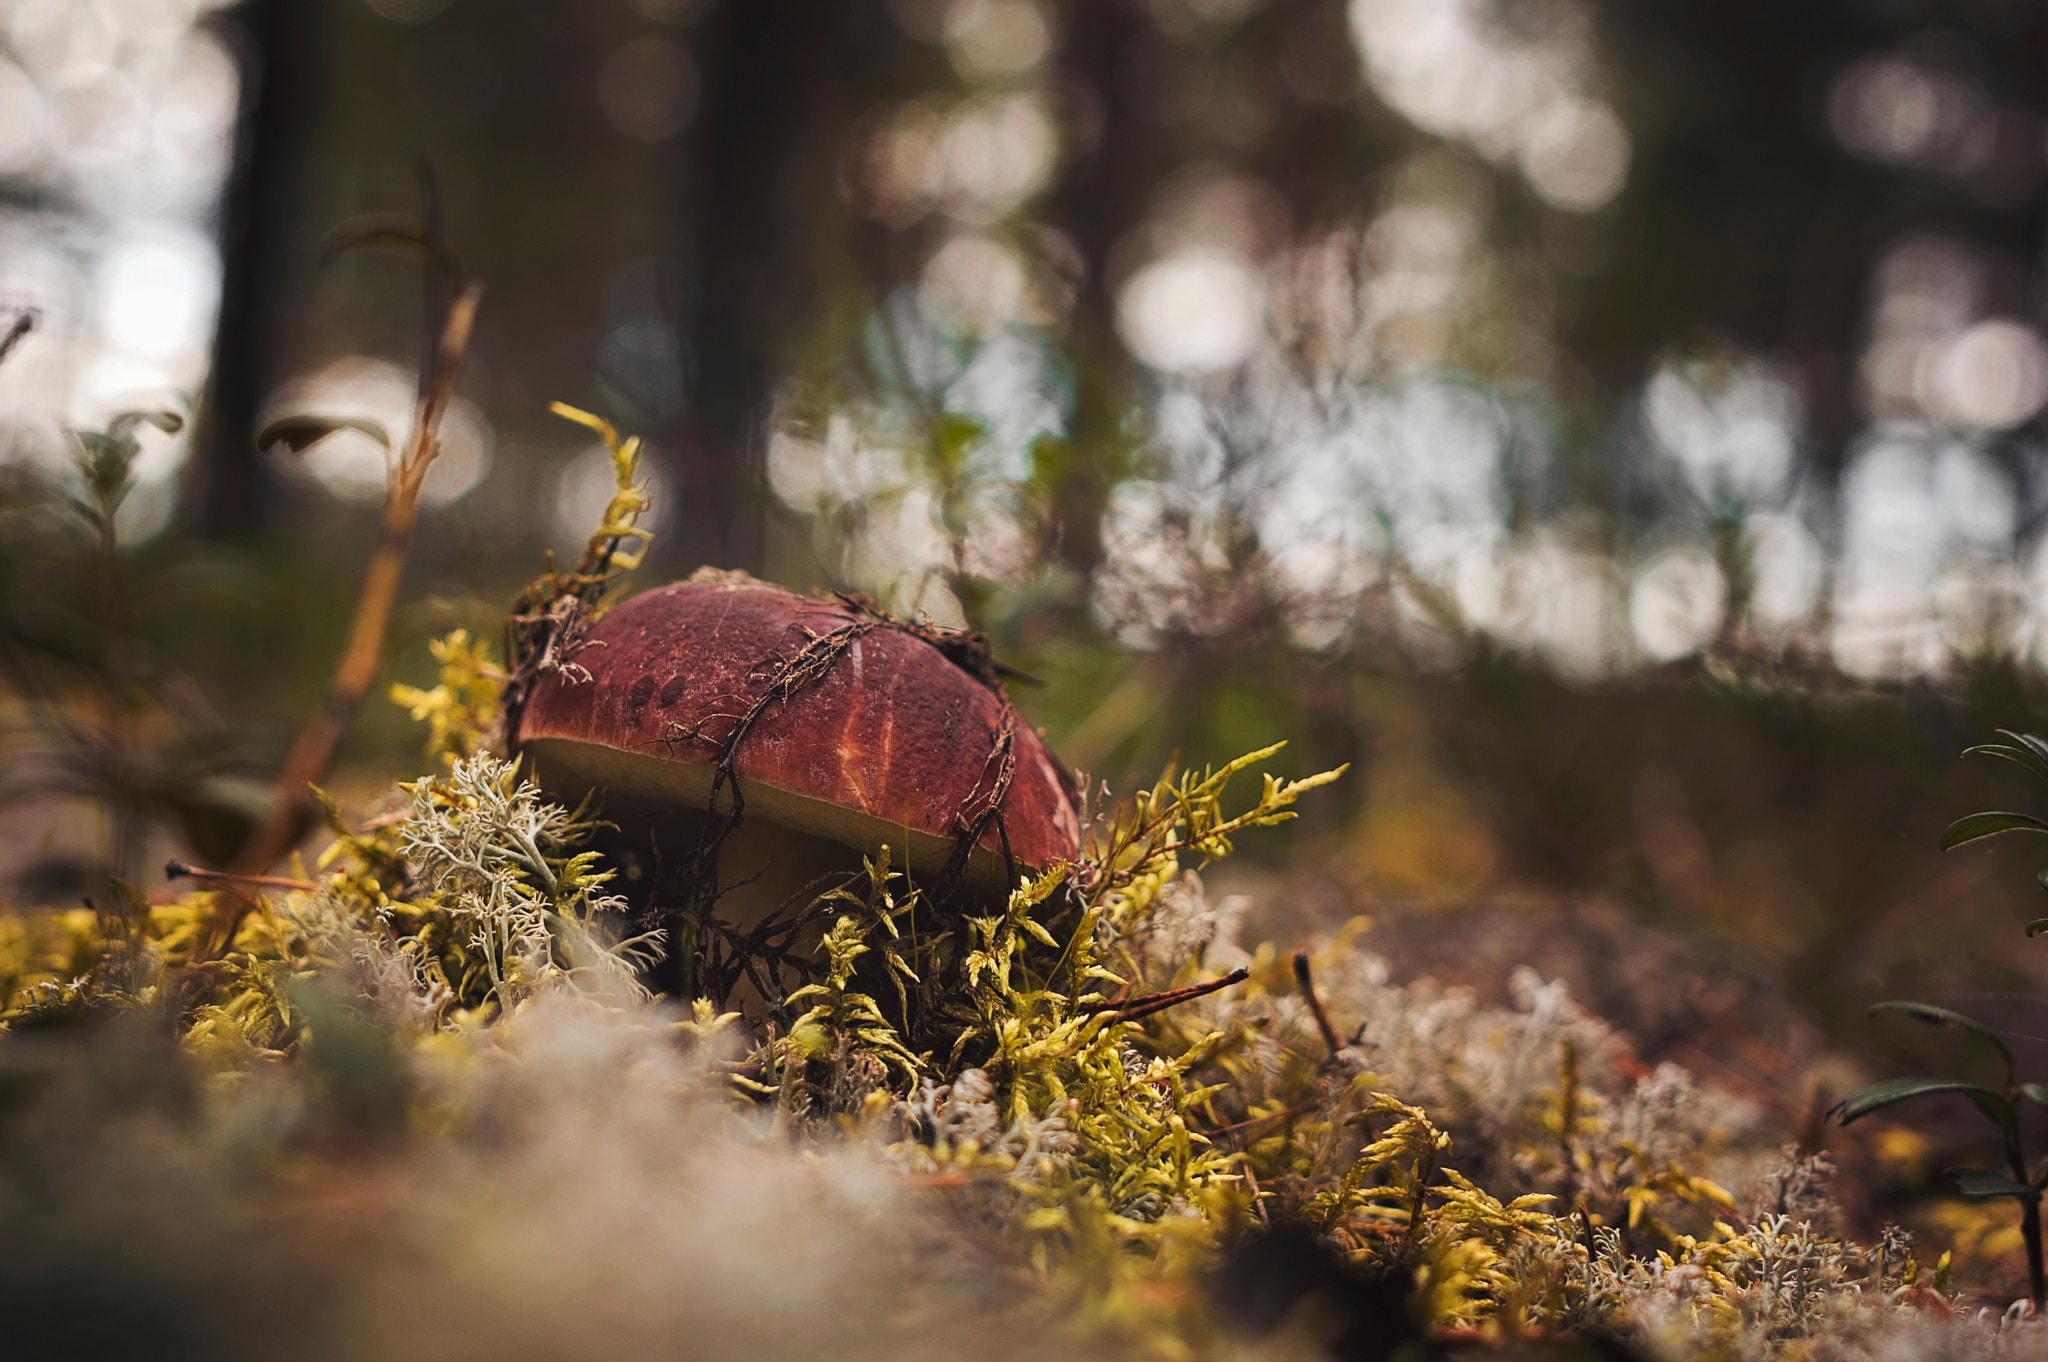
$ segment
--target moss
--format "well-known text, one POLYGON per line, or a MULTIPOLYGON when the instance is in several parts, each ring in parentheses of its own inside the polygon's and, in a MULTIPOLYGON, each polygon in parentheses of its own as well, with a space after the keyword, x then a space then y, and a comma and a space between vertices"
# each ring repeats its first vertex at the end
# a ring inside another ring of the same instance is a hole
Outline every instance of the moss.
POLYGON ((1317 782, 1263 781, 1255 799, 1232 807, 1229 781, 1265 753, 1218 771, 1175 774, 1097 824, 1088 859, 1022 883, 1008 898, 946 930, 880 852, 858 883, 823 894, 822 976, 789 995, 795 1024, 753 1033, 706 1002, 648 997, 636 973, 662 942, 608 936, 607 871, 577 845, 590 820, 547 802, 507 764, 479 752, 400 790, 385 813, 339 830, 302 887, 263 890, 219 962, 198 960, 215 894, 138 907, 132 924, 81 913, 3 919, 15 1028, 65 1009, 172 1017, 185 1054, 218 1085, 277 1075, 346 1130, 427 1148, 491 1087, 486 1074, 520 1017, 569 1003, 669 1035, 665 1046, 706 1066, 688 1101, 765 1135, 781 1160, 862 1159, 923 1199, 1005 1274, 1004 1311, 1065 1337, 1168 1357, 1220 1356, 1242 1345, 1219 1321, 1209 1284, 1228 1246, 1272 1223, 1298 1223, 1359 1270, 1404 1274, 1417 1323, 1436 1338, 1516 1338, 1586 1330, 1620 1333, 1665 1356, 1795 1356, 1799 1339, 1866 1337, 1922 1323, 1928 1288, 1907 1254, 1885 1261, 1821 1229, 1827 1203, 1788 1171, 1770 1186, 1805 1215, 1749 1209, 1687 1162, 1715 1146, 1688 1079, 1670 1068, 1626 1084, 1615 1039, 1553 986, 1525 980, 1522 1009, 1491 1014, 1445 995, 1392 988, 1349 943, 1331 942, 1314 964, 1325 997, 1307 998, 1269 947, 1242 953, 1187 862, 1213 859, 1243 830, 1277 821, 1317 782), (1144 1016, 1146 996, 1230 977, 1243 980, 1144 1016), (1399 1095, 1419 1064, 1439 1070, 1422 1102, 1399 1095), (178 1011, 176 981, 196 970, 209 985, 178 1011), (1316 1006, 1354 1028, 1330 1051, 1316 1006), (1490 1187, 1456 1170, 1468 1153, 1494 1170, 1490 1187), (1505 1149, 1462 1148, 1458 1132, 1504 1142, 1505 1149))
MULTIPOLYGON (((1233 1330, 1220 1265, 1277 1228, 1302 1236, 1353 1278, 1397 1285, 1415 1327, 1439 1345, 1609 1334, 1657 1357, 1989 1355, 2038 1342, 2039 1325, 1947 1320, 1946 1274, 1930 1282, 1898 1235, 1866 1248, 1840 1237, 1821 1164, 1775 1158, 1752 1117, 1672 1067, 1633 1073, 1622 1040, 1533 973, 1517 977, 1517 1007, 1483 1010, 1468 995, 1392 983, 1349 928, 1290 961, 1271 945, 1238 946, 1230 906, 1209 903, 1199 872, 1342 772, 1233 790, 1275 747, 1213 769, 1176 771, 1091 821, 1085 854, 983 902, 941 907, 895 869, 890 847, 799 911, 823 933, 779 1014, 753 1026, 706 998, 650 996, 644 970, 675 942, 624 932, 589 812, 555 806, 489 747, 511 693, 546 657, 571 666, 575 628, 603 605, 640 509, 631 443, 597 422, 617 458, 619 492, 577 573, 546 576, 523 601, 507 673, 462 633, 440 643, 441 683, 395 695, 425 725, 435 769, 357 820, 320 800, 332 840, 311 868, 118 910, 0 913, 0 1140, 41 1158, 88 1129, 97 1143, 38 1186, 4 1173, 0 1193, 28 1234, 55 1234, 115 1165, 138 1191, 124 1210, 171 1259, 194 1246, 161 1217, 197 1199, 251 1286, 336 1321, 334 1355, 564 1355, 594 1338, 605 1355, 663 1355, 654 1319, 754 1355, 1026 1355, 1053 1349, 1171 1358, 1301 1355, 1349 1334, 1343 1298, 1296 1310, 1262 1340, 1233 1330), (126 1090, 92 1056, 139 1053, 109 1019, 176 1042, 154 1080, 184 1094, 145 1132, 117 1117, 126 1090), (533 1302, 551 1294, 584 1332, 560 1332, 533 1302), (74 1053, 32 1049, 37 1033, 85 1036, 74 1053), (647 1255, 684 1279, 647 1276, 647 1255)), ((64 1239, 68 1263, 118 1258, 115 1220, 64 1239)), ((137 1291, 198 1292, 200 1277, 149 1267, 137 1291)), ((40 1336, 0 1311, 0 1341, 40 1336)), ((216 1336, 277 1341, 254 1323, 216 1336)))

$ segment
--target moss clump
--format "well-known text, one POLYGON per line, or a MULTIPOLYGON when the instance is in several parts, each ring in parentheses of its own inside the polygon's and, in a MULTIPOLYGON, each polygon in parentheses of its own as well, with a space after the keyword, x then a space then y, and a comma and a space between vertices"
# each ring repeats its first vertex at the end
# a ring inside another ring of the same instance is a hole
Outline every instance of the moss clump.
MULTIPOLYGON (((1228 781, 1255 760, 1169 778, 1098 825, 1089 860, 1028 881, 988 912, 941 927, 880 853, 857 884, 824 895, 823 977, 789 995, 794 1024, 751 1027, 706 1001, 649 998, 636 973, 661 941, 609 937, 605 870, 576 845, 589 821, 546 801, 507 764, 480 752, 412 785, 360 825, 345 825, 301 884, 244 890, 253 901, 219 961, 195 957, 226 890, 131 907, 114 925, 86 913, 6 919, 12 1047, 66 1019, 125 1016, 173 1028, 206 1115, 189 1139, 212 1156, 259 1092, 291 1112, 262 1137, 267 1159, 300 1166, 288 1188, 272 1169, 217 1188, 235 1218, 280 1197, 364 1195, 388 1166, 447 1167, 448 1187, 409 1190, 454 1222, 429 1232, 391 1210, 437 1267, 474 1228, 443 1197, 490 1174, 492 1124, 529 1120, 506 1106, 536 1100, 549 1123, 600 1121, 609 1097, 577 1088, 536 1098, 536 1047, 592 1043, 668 1075, 658 1103, 683 1139, 719 1132, 688 1160, 705 1177, 767 1166, 776 1178, 880 1187, 884 1202, 825 1229, 857 1252, 877 1233, 923 1309, 1032 1337, 1171 1356, 1225 1356, 1253 1345, 1220 1321, 1214 1274, 1277 1223, 1305 1226, 1335 1262, 1402 1287, 1418 1333, 1444 1340, 1617 1332, 1665 1356, 1789 1356, 1820 1336, 1843 1348, 1936 1328, 1927 1306, 1943 1299, 1895 1241, 1880 1255, 1831 1234, 1819 1167, 1783 1168, 1746 1205, 1696 1167, 1761 1172, 1738 1109, 1706 1100, 1676 1068, 1628 1081, 1621 1042, 1553 985, 1524 977, 1519 1008, 1497 1013, 1425 987, 1403 990, 1341 936, 1310 962, 1322 984, 1312 998, 1273 948, 1244 952, 1186 860, 1213 858, 1243 829, 1279 820, 1312 782, 1265 781, 1256 800, 1231 813, 1228 781), (933 1259, 964 1251, 986 1276, 966 1281, 933 1259), (1196 995, 1147 1015, 1144 1000, 1173 990, 1196 995), (928 986, 950 968, 959 982, 950 1000, 928 986)), ((1288 1349, 1289 1329, 1338 1329, 1310 1308, 1267 1342, 1288 1349)), ((764 1279, 787 1269, 765 1248, 764 1279)))
POLYGON ((1945 1271, 1925 1275, 1898 1234, 1864 1247, 1841 1237, 1821 1161, 1773 1156, 1750 1113, 1698 1089, 1681 1069, 1633 1072, 1623 1042, 1555 985, 1525 973, 1513 1009, 1482 1009, 1467 995, 1393 983, 1347 930, 1295 958, 1235 941, 1236 905, 1209 901, 1199 871, 1340 772, 1231 790, 1272 748, 1214 770, 1177 772, 1092 821, 1085 854, 987 902, 942 911, 894 869, 889 848, 800 910, 821 934, 805 976, 751 1023, 709 998, 651 997, 644 968, 672 943, 627 932, 586 811, 554 806, 489 749, 504 699, 546 659, 568 666, 578 623, 601 607, 634 515, 632 447, 610 431, 622 490, 583 564, 528 593, 507 669, 461 634, 442 641, 440 685, 397 695, 428 727, 436 769, 356 820, 322 801, 332 840, 311 868, 103 912, 0 915, 0 1209, 27 1250, 0 1251, 0 1346, 65 1336, 109 1293, 146 1304, 135 1337, 186 1340, 191 1356, 261 1352, 314 1335, 333 1357, 742 1356, 1154 1355, 1168 1358, 1307 1355, 1350 1338, 1419 1348, 1606 1335, 1670 1358, 1989 1356, 2038 1343, 2039 1324, 1952 1320, 1945 1271), (1261 1315, 1233 1285, 1290 1242, 1312 1258, 1261 1315), (263 1309, 223 1310, 224 1279, 263 1309))

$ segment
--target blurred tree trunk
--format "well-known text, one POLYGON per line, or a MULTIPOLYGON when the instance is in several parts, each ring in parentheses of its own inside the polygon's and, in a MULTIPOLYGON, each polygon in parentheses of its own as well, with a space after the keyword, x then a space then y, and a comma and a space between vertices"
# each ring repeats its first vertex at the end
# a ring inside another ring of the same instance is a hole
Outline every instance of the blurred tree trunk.
POLYGON ((1078 6, 1066 47, 1077 86, 1073 96, 1089 103, 1096 126, 1080 165, 1067 175, 1053 197, 1051 221, 1070 235, 1084 264, 1070 327, 1078 374, 1070 431, 1077 462, 1055 486, 1056 553, 1079 581, 1087 581, 1101 561, 1101 521, 1111 487, 1124 475, 1131 454, 1129 365, 1115 327, 1115 303, 1106 269, 1113 246, 1143 218, 1152 188, 1177 162, 1182 150, 1131 114, 1121 76, 1147 23, 1135 5, 1112 0, 1078 6))
POLYGON ((234 165, 221 204, 222 282, 210 388, 193 439, 198 529, 209 537, 243 537, 259 532, 266 520, 273 486, 254 442, 261 402, 272 381, 271 357, 278 338, 279 241, 290 227, 289 173, 314 64, 301 59, 309 17, 305 0, 245 0, 219 17, 216 27, 238 58, 242 87, 234 165))
POLYGON ((689 178, 703 188, 695 216, 697 308, 687 332, 693 375, 689 403, 670 453, 678 487, 678 524, 666 538, 671 551, 696 564, 758 569, 763 547, 763 441, 773 396, 791 347, 814 307, 798 281, 816 278, 813 253, 822 214, 834 221, 839 211, 830 156, 855 113, 846 103, 835 36, 845 19, 844 7, 829 0, 751 0, 725 6, 704 50, 708 85, 703 137, 691 148, 702 169, 689 178))

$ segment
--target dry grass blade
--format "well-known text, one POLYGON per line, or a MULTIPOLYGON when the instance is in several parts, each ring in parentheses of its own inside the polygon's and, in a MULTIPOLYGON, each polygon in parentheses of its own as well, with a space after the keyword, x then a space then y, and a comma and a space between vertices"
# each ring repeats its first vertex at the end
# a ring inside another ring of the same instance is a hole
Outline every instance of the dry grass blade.
POLYGON ((290 877, 251 874, 243 875, 202 868, 174 858, 166 863, 164 872, 167 879, 173 880, 189 878, 204 884, 216 884, 228 886, 248 885, 306 892, 316 892, 322 887, 313 881, 290 877))
POLYGON ((16 317, 5 333, 0 336, 0 361, 4 361, 21 341, 35 329, 40 319, 40 312, 33 308, 24 308, 17 311, 16 317))

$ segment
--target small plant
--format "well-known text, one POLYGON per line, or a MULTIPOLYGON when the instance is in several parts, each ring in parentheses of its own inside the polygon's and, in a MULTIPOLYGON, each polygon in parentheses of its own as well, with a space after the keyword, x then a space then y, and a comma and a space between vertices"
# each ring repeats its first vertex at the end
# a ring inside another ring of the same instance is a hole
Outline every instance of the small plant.
POLYGON ((2027 1252, 2030 1296, 2037 1312, 2044 1303, 2044 1283, 2041 1210, 2043 1187, 2048 1185, 2048 1159, 2030 1169, 2019 1119, 2022 1101, 2048 1111, 2048 1085, 2018 1081, 2012 1052, 1991 1028, 1961 1013, 1928 1004, 1896 1001, 1876 1004, 1871 1013, 1895 1013, 1978 1036, 1996 1049, 2004 1063, 2005 1083, 2001 1088, 1954 1078, 1904 1077, 1872 1083, 1852 1092, 1831 1112, 1844 1126, 1871 1113, 1918 1098, 1950 1094, 1965 1095, 1998 1130, 2007 1173, 1968 1168, 1948 1168, 1962 1196, 1973 1199, 2012 1198, 2022 1206, 2022 1232, 2027 1252))
POLYGON ((152 828, 176 828, 202 857, 226 853, 264 806, 249 745, 207 703, 196 681, 173 664, 166 623, 202 607, 175 585, 189 559, 177 549, 126 537, 144 427, 176 435, 184 420, 174 412, 132 412, 117 416, 104 431, 72 431, 70 476, 0 475, 0 807, 27 800, 74 799, 93 801, 102 813, 103 847, 95 864, 60 850, 39 856, 20 873, 18 888, 53 898, 106 897, 108 878, 140 884, 152 828))
MULTIPOLYGON (((2013 1052, 1992 1028, 1959 1012, 1923 1003, 1893 1001, 1877 1004, 1871 1013, 1894 1013, 1974 1035, 1994 1048, 2003 1062, 2004 1083, 2000 1088, 1962 1079, 1906 1077, 1871 1083, 1849 1094, 1831 1113, 1844 1125, 1880 1110, 1918 1098, 1950 1094, 1965 1095, 1999 1131, 2006 1173, 1968 1168, 1947 1169, 1964 1197, 1978 1200, 2009 1197, 2021 1205, 2021 1228, 2027 1255, 2030 1298, 2037 1314, 2048 1296, 2048 1280, 2044 1280, 2041 1203, 2048 1184, 2048 1157, 2030 1167, 2020 1120, 2023 1102, 2048 1111, 2048 1085, 2019 1081, 2013 1052)), ((1987 811, 1968 815, 1952 823, 1940 841, 1944 851, 1991 836, 2016 831, 2048 833, 2048 821, 2022 813, 1987 811)), ((2014 762, 2048 783, 2048 739, 1999 730, 2005 741, 1971 746, 1963 755, 1988 755, 2014 762)), ((2029 937, 2048 929, 2048 917, 2028 924, 2029 937)), ((2048 890, 2048 871, 2041 872, 2041 883, 2048 890)))
MULTIPOLYGON (((370 1331, 395 1315, 362 1285, 387 1269, 367 1243, 405 1243, 404 1298, 453 1298, 483 1345, 532 1351, 525 1302, 548 1299, 564 1262, 632 1309, 636 1280, 658 1295, 669 1335, 775 1301, 771 1356, 816 1356, 804 1330, 898 1357, 953 1356, 962 1335, 1166 1359, 1295 1354, 1291 1333, 1259 1351, 1221 1333, 1220 1264, 1301 1233, 1330 1267, 1382 1289, 1389 1311, 1356 1327, 1511 1345, 1580 1332, 1668 1358, 1996 1356, 1992 1325, 1948 1318, 1943 1268, 1926 1288, 1902 1232, 1869 1249, 1836 1236, 1823 1159, 1787 1162, 1759 1177, 1740 1107, 1668 1063, 1643 1074, 1622 1038, 1531 969, 1517 972, 1506 1011, 1425 981, 1403 987, 1354 943, 1365 919, 1301 948, 1239 947, 1234 900, 1209 900, 1199 872, 1343 770, 1233 791, 1276 747, 1212 769, 1178 770, 1087 824, 1083 854, 1013 888, 942 912, 882 848, 862 872, 793 900, 786 919, 820 931, 799 977, 761 928, 727 943, 774 1009, 756 1023, 719 1007, 722 984, 650 997, 649 962, 688 943, 620 932, 628 918, 589 811, 556 805, 501 755, 506 711, 537 675, 570 668, 644 539, 636 444, 594 416, 558 407, 612 449, 617 493, 580 560, 535 580, 514 607, 502 659, 459 631, 438 644, 439 684, 392 691, 428 729, 432 770, 353 819, 316 788, 305 793, 334 840, 287 875, 170 867, 199 891, 130 901, 124 923, 83 912, 0 912, 0 1206, 37 1273, 82 1210, 111 1201, 94 1149, 123 1174, 119 1233, 93 1225, 77 1238, 87 1267, 145 1231, 167 1267, 227 1260, 192 1234, 177 1168, 204 1169, 222 1226, 259 1225, 241 1279, 283 1297, 272 1263, 336 1265, 302 1294, 370 1331), (23 1117, 71 1092, 26 1082, 56 1038, 94 1061, 72 1066, 107 1090, 80 1120, 38 1128, 23 1117), (359 1203, 396 1165, 414 1170, 374 1241, 331 1234, 330 1202, 359 1203), (127 1068, 103 1062, 128 1032, 63 1024, 85 1015, 150 1020, 184 1055, 127 1068), (180 1118, 125 1133, 135 1071, 184 1073, 180 1118), (777 1284, 794 1278, 825 1306, 794 1309, 777 1284), (753 1273, 693 1271, 704 1247, 753 1273)), ((1914 1094, 1964 1091, 2009 1135, 2016 1177, 1964 1170, 1965 1193, 2040 1199, 2018 1150, 2018 1103, 2041 1099, 1988 1030, 1939 1009, 1893 1004, 1910 1015, 1978 1031, 2007 1055, 2006 1087, 1917 1079, 1853 1094, 1847 1120, 1914 1094)), ((1291 1317, 1314 1330, 1350 1306, 1308 1284, 1291 1317)), ((0 1354, 21 1350, 0 1310, 0 1354)), ((410 1355, 368 1340, 349 1355, 410 1355)))

